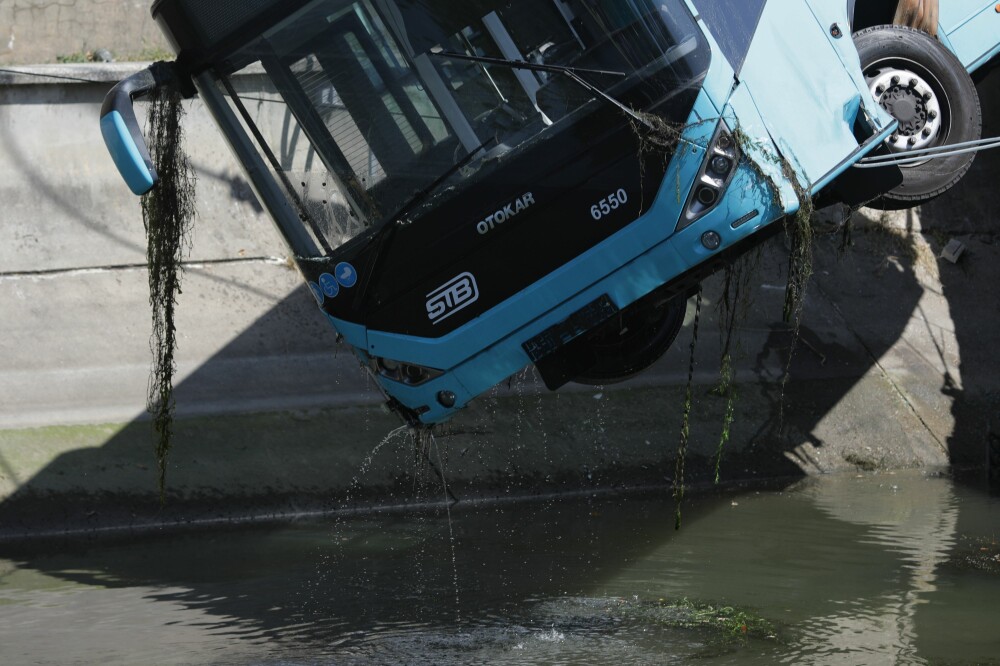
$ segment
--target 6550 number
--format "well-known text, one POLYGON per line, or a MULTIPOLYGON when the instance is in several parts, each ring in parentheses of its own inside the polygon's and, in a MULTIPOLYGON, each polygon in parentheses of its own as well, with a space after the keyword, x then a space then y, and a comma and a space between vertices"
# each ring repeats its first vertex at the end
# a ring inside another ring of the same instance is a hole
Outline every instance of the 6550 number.
POLYGON ((621 187, 617 192, 610 194, 597 203, 590 207, 590 211, 594 220, 600 220, 627 203, 629 198, 626 190, 621 187))

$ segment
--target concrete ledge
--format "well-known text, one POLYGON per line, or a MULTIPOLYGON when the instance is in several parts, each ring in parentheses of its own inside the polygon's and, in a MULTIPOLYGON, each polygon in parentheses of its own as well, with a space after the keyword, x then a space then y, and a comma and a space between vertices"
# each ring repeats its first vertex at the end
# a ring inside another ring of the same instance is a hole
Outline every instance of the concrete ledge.
MULTIPOLYGON (((669 486, 673 479, 680 411, 668 407, 683 402, 683 385, 621 391, 509 395, 480 401, 421 451, 420 443, 377 407, 226 416, 178 420, 169 470, 167 505, 159 506, 148 422, 137 421, 125 426, 52 427, 0 433, 0 539, 47 535, 64 531, 138 530, 202 522, 246 522, 362 507, 404 506, 443 500, 445 491, 437 475, 443 470, 452 497, 462 500, 511 498, 602 489, 669 486)), ((946 464, 945 456, 929 437, 912 436, 919 429, 912 415, 897 413, 898 419, 880 418, 886 386, 876 377, 861 381, 835 415, 837 426, 814 428, 806 442, 790 449, 813 416, 800 399, 788 399, 792 437, 779 437, 774 422, 762 424, 757 414, 773 411, 778 385, 743 386, 732 445, 726 448, 721 470, 724 481, 797 476, 804 467, 825 472, 854 468, 850 460, 868 460, 882 469, 946 464)), ((709 395, 702 384, 687 465, 687 484, 711 482, 724 401, 709 395)), ((847 380, 796 383, 796 393, 814 401, 840 400, 847 380)))
POLYGON ((150 62, 116 62, 112 63, 62 64, 21 65, 0 66, 0 85, 14 86, 37 85, 77 85, 87 83, 115 83, 149 66, 150 62))

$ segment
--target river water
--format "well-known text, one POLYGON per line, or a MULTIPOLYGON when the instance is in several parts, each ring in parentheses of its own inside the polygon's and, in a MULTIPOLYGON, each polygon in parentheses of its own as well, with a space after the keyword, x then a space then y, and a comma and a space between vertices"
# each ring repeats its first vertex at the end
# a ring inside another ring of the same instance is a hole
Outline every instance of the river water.
POLYGON ((889 475, 835 476, 805 480, 780 490, 746 490, 696 497, 685 505, 683 528, 675 532, 673 502, 664 494, 581 498, 453 508, 451 530, 446 514, 372 516, 303 523, 280 528, 216 531, 60 545, 0 545, 0 663, 7 664, 663 664, 1000 664, 1000 499, 936 473, 908 472, 889 475))

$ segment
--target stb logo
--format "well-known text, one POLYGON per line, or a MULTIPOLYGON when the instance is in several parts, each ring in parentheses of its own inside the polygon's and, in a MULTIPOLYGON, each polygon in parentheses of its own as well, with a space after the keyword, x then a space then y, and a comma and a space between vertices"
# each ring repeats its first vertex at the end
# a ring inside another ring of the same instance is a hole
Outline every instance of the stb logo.
POLYGON ((436 325, 477 301, 479 297, 479 290, 474 276, 470 273, 466 272, 453 279, 427 296, 426 307, 429 319, 436 325))

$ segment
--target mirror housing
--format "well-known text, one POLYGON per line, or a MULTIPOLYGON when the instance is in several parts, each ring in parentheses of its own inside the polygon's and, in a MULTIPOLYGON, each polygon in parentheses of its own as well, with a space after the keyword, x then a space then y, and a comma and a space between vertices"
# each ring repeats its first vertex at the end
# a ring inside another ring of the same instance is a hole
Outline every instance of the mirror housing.
POLYGON ((157 62, 147 68, 121 81, 108 93, 102 106, 100 124, 104 141, 121 176, 134 194, 142 195, 150 191, 158 181, 158 175, 152 162, 150 154, 136 117, 133 105, 135 99, 167 85, 173 85, 177 80, 173 63, 157 62))

